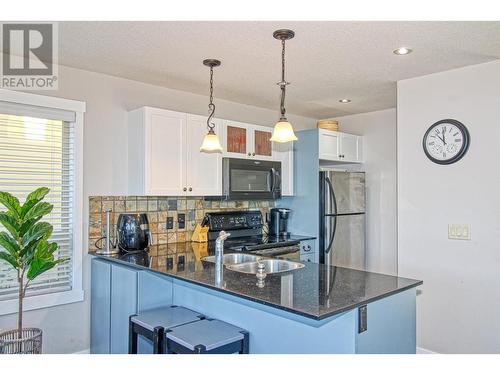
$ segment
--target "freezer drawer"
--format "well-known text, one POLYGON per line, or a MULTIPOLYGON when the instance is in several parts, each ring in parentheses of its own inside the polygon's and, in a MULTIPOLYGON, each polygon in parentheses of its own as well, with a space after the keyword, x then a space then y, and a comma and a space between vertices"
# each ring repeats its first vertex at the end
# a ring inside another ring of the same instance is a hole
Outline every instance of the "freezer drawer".
POLYGON ((330 265, 365 270, 366 266, 365 243, 365 214, 357 214, 359 215, 326 216, 323 224, 324 228, 323 245, 325 250, 324 255, 324 263, 330 265))

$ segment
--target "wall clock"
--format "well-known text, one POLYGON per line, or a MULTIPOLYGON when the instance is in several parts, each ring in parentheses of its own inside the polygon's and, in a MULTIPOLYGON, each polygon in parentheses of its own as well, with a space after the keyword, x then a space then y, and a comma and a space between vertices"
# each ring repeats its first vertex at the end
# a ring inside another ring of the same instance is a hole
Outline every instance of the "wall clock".
POLYGON ((467 152, 470 142, 470 136, 466 127, 459 121, 451 119, 444 119, 432 124, 426 132, 423 138, 423 148, 426 155, 432 162, 439 164, 451 164, 456 162, 462 158, 467 152))

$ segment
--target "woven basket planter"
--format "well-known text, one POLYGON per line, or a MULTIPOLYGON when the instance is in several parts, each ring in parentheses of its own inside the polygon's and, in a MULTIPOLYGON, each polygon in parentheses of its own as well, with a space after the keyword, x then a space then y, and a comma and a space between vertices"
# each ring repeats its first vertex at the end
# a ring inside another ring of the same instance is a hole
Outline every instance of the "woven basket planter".
POLYGON ((22 331, 22 338, 19 339, 17 329, 3 332, 0 333, 0 354, 41 354, 42 350, 42 330, 37 328, 24 328, 22 331))

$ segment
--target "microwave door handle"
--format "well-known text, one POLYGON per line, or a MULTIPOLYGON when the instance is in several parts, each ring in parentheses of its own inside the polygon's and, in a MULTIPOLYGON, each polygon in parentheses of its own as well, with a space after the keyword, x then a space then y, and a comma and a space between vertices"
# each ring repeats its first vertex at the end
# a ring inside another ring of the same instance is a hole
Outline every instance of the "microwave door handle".
POLYGON ((275 179, 275 183, 274 181, 275 190, 277 186, 281 186, 281 176, 279 172, 277 171, 275 171, 274 173, 275 179))
POLYGON ((274 192, 275 188, 275 178, 276 172, 274 168, 271 168, 270 171, 271 183, 270 188, 270 192, 274 192))

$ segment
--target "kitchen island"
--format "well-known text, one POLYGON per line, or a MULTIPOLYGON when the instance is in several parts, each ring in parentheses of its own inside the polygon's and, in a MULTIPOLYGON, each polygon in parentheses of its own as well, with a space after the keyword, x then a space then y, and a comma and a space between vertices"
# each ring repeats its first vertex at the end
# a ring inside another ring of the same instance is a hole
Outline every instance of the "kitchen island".
MULTIPOLYGON (((259 287, 256 276, 224 269, 222 282, 216 283, 214 264, 201 259, 208 254, 205 244, 181 243, 167 254, 152 257, 146 252, 113 256, 101 256, 92 252, 91 353, 126 353, 128 346, 128 317, 143 310, 170 304, 187 307, 209 317, 217 318, 250 331, 250 353, 415 353, 416 347, 415 307, 416 289, 422 282, 414 280, 338 267, 328 267, 322 264, 306 263, 303 268, 280 274, 269 274, 259 287)), ((151 352, 150 343, 145 339, 140 339, 139 352, 151 352)))

